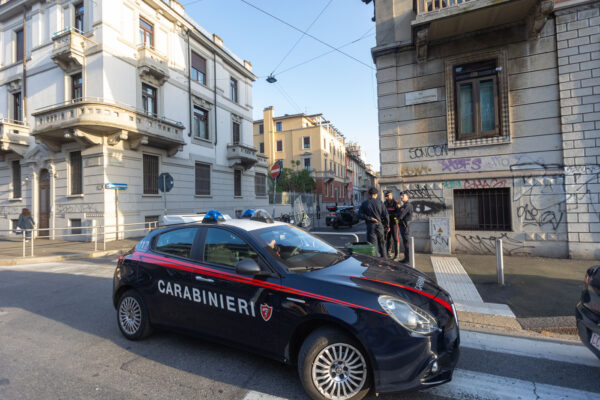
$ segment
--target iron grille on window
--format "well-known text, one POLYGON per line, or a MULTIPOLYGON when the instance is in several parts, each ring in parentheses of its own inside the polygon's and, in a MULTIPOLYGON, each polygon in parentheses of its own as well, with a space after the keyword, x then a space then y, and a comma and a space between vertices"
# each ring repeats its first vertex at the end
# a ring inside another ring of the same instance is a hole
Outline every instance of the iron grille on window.
POLYGON ((234 171, 234 196, 239 197, 237 196, 242 196, 242 171, 237 169, 235 170, 234 171))
POLYGON ((83 193, 83 174, 82 157, 80 151, 76 151, 74 152, 70 152, 69 156, 70 158, 70 194, 75 195, 83 193))
POLYGON ((510 188, 495 188, 493 189, 484 189, 454 190, 454 207, 455 229, 458 230, 510 231, 512 229, 511 216, 510 188))
POLYGON ((160 216, 156 215, 151 215, 153 216, 145 216, 145 225, 146 229, 156 228, 154 227, 156 227, 159 220, 160 216))
POLYGON ((201 163, 195 163, 195 195, 211 195, 210 185, 211 187, 210 165, 201 163))
POLYGON ((159 157, 151 155, 143 154, 143 194, 158 194, 159 157))
POLYGON ((19 160, 13 160, 12 163, 12 180, 13 198, 21 198, 22 194, 21 187, 21 166, 19 160))
POLYGON ((82 233, 82 228, 81 230, 82 224, 82 223, 81 219, 70 219, 71 233, 73 235, 78 235, 82 233))
POLYGON ((266 175, 264 174, 256 174, 255 177, 255 192, 256 196, 266 196, 266 175))

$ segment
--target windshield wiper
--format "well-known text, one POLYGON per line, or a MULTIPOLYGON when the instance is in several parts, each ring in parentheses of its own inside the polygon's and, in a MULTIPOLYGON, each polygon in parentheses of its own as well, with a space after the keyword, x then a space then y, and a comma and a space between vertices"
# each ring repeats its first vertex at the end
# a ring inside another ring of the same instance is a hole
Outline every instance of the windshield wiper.
POLYGON ((322 266, 300 266, 298 267, 288 267, 287 270, 290 271, 306 271, 306 270, 310 271, 325 268, 322 266))

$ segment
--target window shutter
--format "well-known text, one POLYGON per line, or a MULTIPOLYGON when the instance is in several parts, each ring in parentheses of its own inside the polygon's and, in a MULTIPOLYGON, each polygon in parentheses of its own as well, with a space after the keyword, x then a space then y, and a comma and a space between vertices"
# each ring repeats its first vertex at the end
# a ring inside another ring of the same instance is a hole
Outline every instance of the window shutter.
POLYGON ((192 67, 206 75, 206 61, 205 59, 194 52, 192 52, 192 67))

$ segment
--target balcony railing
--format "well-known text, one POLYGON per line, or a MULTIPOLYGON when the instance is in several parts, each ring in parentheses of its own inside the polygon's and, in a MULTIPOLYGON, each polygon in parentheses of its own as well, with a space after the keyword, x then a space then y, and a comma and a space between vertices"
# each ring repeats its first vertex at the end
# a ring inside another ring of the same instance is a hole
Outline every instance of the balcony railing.
POLYGON ((469 2, 474 2, 479 0, 417 0, 417 14, 419 15, 437 11, 453 7, 469 2))
POLYGON ((28 149, 30 137, 29 134, 30 129, 27 123, 3 118, 4 119, 0 119, 0 153, 13 152, 23 156, 28 149))
POLYGON ((257 149, 253 147, 242 144, 227 144, 227 158, 231 167, 238 165, 243 167, 244 169, 248 169, 255 165, 258 160, 257 153, 257 149))
POLYGON ((257 154, 257 160, 256 167, 267 168, 269 167, 268 162, 268 157, 267 157, 263 155, 257 154))
POLYGON ((183 138, 184 127, 182 123, 167 118, 147 114, 128 105, 111 100, 96 98, 83 98, 57 104, 39 109, 34 112, 35 122, 32 135, 45 141, 59 143, 73 140, 91 144, 98 144, 98 137, 109 136, 108 144, 115 144, 121 140, 129 140, 131 145, 135 148, 140 144, 147 144, 159 147, 167 147, 171 150, 175 150, 186 143, 183 138))
POLYGON ((64 70, 68 72, 84 64, 84 55, 86 42, 87 38, 77 29, 67 27, 65 30, 54 33, 52 37, 54 45, 51 57, 57 65, 58 65, 64 70))
POLYGON ((156 79, 161 86, 169 77, 168 59, 162 55, 153 48, 143 44, 138 47, 138 68, 141 75, 149 75, 156 79))

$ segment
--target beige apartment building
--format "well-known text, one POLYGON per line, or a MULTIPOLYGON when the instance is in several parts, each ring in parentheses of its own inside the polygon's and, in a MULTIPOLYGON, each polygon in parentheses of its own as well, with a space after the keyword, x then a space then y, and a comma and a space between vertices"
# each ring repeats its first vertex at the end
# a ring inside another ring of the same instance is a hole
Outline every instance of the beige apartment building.
POLYGON ((497 238, 503 239, 505 254, 600 259, 600 50, 600 2, 581 0, 375 0, 377 43, 372 52, 377 71, 382 187, 410 193, 418 217, 412 226, 418 251, 430 251, 433 244, 428 225, 431 217, 448 218, 450 232, 445 243, 452 252, 493 254, 497 238))
POLYGON ((352 199, 352 191, 347 188, 351 183, 346 174, 346 162, 345 137, 321 114, 308 115, 304 114, 287 115, 275 117, 273 107, 267 107, 264 111, 262 120, 254 121, 254 147, 258 148, 258 153, 267 157, 269 166, 280 159, 283 163, 284 168, 302 168, 310 170, 317 184, 316 191, 320 204, 337 203, 350 203, 352 199), (293 165, 292 160, 301 162, 299 167, 293 165))

